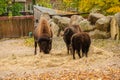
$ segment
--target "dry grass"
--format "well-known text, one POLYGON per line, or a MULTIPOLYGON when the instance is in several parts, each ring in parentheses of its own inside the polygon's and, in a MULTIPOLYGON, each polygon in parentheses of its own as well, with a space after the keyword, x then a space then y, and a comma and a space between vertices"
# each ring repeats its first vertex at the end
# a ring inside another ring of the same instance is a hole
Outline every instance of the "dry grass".
MULTIPOLYGON (((10 54, 12 55, 5 58, 0 59, 0 78, 6 80, 110 80, 110 79, 114 80, 118 80, 120 79, 119 74, 120 76, 120 53, 117 54, 109 51, 111 49, 110 44, 114 46, 119 46, 118 42, 117 42, 106 40, 94 40, 92 41, 92 46, 90 48, 89 55, 88 53, 88 58, 84 57, 80 59, 79 59, 77 53, 76 56, 76 60, 73 60, 73 58, 71 54, 68 55, 67 53, 65 44, 62 38, 63 37, 54 37, 53 40, 53 44, 52 51, 48 54, 39 53, 39 51, 38 49, 38 53, 35 57, 33 54, 32 55, 28 55, 20 56, 16 53, 18 53, 18 51, 13 52, 17 54, 10 54), (104 48, 106 47, 110 49, 107 52, 104 48), (98 46, 97 47, 93 46, 94 45, 98 46), (109 45, 107 42, 109 41, 109 45), (96 48, 99 47, 101 48, 96 48)), ((22 54, 25 53, 29 54, 31 50, 29 49, 33 49, 33 51, 32 53, 34 52, 33 42, 33 38, 28 38, 30 39, 15 40, 11 40, 13 41, 8 40, 9 42, 9 43, 6 41, 0 42, 0 44, 4 43, 4 48, 5 46, 6 48, 5 43, 7 43, 7 46, 11 46, 15 49, 18 49, 22 47, 20 46, 24 46, 24 48, 24 51, 23 49, 19 50, 22 51, 22 54), (25 48, 25 47, 29 47, 27 48, 25 48)), ((1 51, 0 54, 2 53, 1 51)))
POLYGON ((109 39, 94 39, 92 42, 93 45, 97 47, 101 48, 108 51, 116 53, 120 53, 120 41, 109 39))

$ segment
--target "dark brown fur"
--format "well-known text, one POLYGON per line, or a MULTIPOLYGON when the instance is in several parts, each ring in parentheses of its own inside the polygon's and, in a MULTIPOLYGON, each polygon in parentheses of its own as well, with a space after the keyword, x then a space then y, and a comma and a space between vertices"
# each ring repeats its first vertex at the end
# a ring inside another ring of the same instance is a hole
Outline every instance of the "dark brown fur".
POLYGON ((72 35, 76 33, 81 32, 81 27, 80 29, 79 25, 72 25, 71 27, 67 27, 65 28, 63 38, 67 48, 67 53, 69 54, 70 47, 71 39, 72 35))
POLYGON ((80 51, 82 48, 82 57, 83 57, 85 53, 86 57, 87 57, 87 56, 91 42, 90 36, 86 33, 84 32, 80 32, 82 33, 77 33, 72 36, 71 41, 72 51, 73 55, 73 59, 75 59, 75 52, 76 50, 78 54, 81 59, 80 51))
POLYGON ((34 53, 36 56, 37 52, 36 53, 37 45, 38 43, 40 50, 40 52, 43 51, 45 53, 49 53, 51 49, 52 45, 52 35, 53 37, 52 31, 50 27, 46 18, 42 17, 41 16, 38 26, 35 28, 34 33, 35 47, 35 53, 34 53))

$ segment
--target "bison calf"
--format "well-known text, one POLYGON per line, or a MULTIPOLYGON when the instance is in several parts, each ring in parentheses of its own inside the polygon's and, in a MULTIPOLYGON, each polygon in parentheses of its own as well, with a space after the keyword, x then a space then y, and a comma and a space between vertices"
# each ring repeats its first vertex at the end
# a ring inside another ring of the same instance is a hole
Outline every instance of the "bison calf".
POLYGON ((90 36, 86 33, 84 32, 79 32, 81 33, 77 33, 72 36, 71 41, 72 51, 73 55, 73 59, 75 59, 75 51, 77 51, 79 57, 81 58, 80 51, 82 48, 82 57, 83 57, 85 53, 86 57, 87 57, 87 56, 91 42, 90 36))

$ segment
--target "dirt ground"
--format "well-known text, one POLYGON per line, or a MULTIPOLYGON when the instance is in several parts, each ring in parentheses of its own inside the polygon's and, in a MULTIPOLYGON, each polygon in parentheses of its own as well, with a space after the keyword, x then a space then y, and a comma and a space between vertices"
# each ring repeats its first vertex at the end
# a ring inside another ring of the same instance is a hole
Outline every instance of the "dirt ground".
POLYGON ((0 40, 0 80, 45 80, 120 80, 120 43, 116 41, 110 40, 92 40, 92 44, 89 51, 88 56, 88 58, 84 57, 83 57, 79 59, 77 54, 76 53, 76 58, 74 61, 71 54, 67 54, 65 43, 63 41, 62 37, 54 37, 53 39, 53 43, 52 52, 51 50, 50 54, 44 54, 39 52, 39 49, 36 56, 35 54, 34 56, 34 47, 26 46, 25 43, 26 38, 12 39, 4 39, 0 40))

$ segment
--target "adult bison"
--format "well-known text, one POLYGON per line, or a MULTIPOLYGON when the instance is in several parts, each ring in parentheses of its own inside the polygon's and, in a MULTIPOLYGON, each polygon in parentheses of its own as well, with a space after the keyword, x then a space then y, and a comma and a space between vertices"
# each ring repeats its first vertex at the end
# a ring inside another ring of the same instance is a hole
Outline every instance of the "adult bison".
POLYGON ((52 47, 52 36, 53 36, 51 28, 48 23, 47 19, 45 17, 41 17, 39 21, 39 23, 37 27, 35 28, 34 33, 34 38, 35 50, 35 54, 34 52, 35 56, 37 53, 36 48, 37 50, 37 43, 39 45, 40 51, 40 52, 43 51, 45 53, 49 53, 52 47))
POLYGON ((79 32, 81 33, 77 33, 72 36, 71 41, 72 51, 73 55, 73 59, 75 59, 75 51, 77 51, 79 57, 81 58, 80 51, 82 48, 82 57, 83 57, 85 53, 86 57, 87 57, 87 56, 91 42, 90 36, 85 32, 79 32))
POLYGON ((81 29, 79 25, 73 25, 69 27, 67 27, 65 28, 63 36, 63 39, 66 45, 67 49, 67 53, 69 54, 70 47, 71 39, 72 35, 76 33, 81 32, 81 29))

